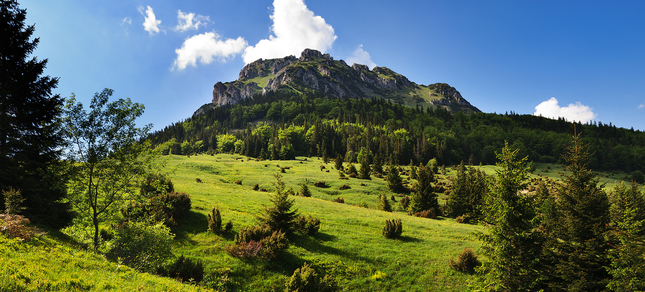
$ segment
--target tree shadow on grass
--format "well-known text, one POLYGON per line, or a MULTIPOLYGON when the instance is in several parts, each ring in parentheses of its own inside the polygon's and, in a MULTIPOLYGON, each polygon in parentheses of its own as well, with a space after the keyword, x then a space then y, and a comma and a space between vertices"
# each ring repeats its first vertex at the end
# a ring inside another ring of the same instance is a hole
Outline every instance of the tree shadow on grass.
POLYGON ((180 241, 188 240, 188 234, 195 234, 205 232, 208 230, 208 223, 207 216, 203 214, 194 211, 190 211, 185 217, 177 221, 177 225, 171 229, 176 234, 175 238, 180 241))
POLYGON ((401 236, 397 239, 400 241, 405 242, 422 242, 422 240, 414 237, 406 236, 401 236))

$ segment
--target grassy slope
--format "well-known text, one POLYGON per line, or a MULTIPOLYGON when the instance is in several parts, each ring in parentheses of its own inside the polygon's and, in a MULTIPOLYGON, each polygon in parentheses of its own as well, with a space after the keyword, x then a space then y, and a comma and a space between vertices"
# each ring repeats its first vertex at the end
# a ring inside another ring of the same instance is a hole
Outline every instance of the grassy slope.
POLYGON ((0 291, 154 291, 204 291, 193 286, 182 284, 172 279, 155 276, 137 272, 127 267, 106 261, 102 256, 68 247, 55 240, 45 236, 34 239, 30 242, 22 242, 4 235, 0 235, 0 291))
MULTIPOLYGON (((335 276, 343 289, 349 291, 464 291, 473 276, 457 273, 448 267, 448 260, 456 255, 465 247, 477 248, 478 244, 472 232, 482 231, 482 227, 455 223, 450 219, 434 220, 411 217, 401 212, 390 213, 353 206, 363 202, 372 208, 376 205, 376 197, 386 189, 383 179, 364 180, 352 179, 339 181, 337 171, 324 172, 320 170, 321 161, 316 159, 302 162, 296 161, 248 161, 245 157, 228 155, 214 156, 170 156, 168 166, 175 170, 172 176, 176 190, 189 193, 192 198, 194 210, 191 217, 180 223, 177 252, 204 260, 208 271, 216 271, 221 275, 226 268, 230 269, 230 280, 234 289, 263 291, 281 287, 288 276, 306 261, 325 268, 335 276), (279 169, 276 165, 293 167, 283 174, 283 180, 297 191, 301 183, 307 181, 313 194, 312 198, 295 197, 295 205, 302 214, 310 214, 321 219, 322 223, 319 234, 312 237, 297 237, 286 254, 276 261, 269 263, 259 261, 245 262, 227 255, 222 248, 233 243, 232 234, 219 237, 206 232, 206 215, 213 206, 220 206, 223 221, 234 220, 234 232, 245 226, 255 224, 255 215, 261 211, 263 205, 269 204, 269 194, 251 190, 254 184, 272 191, 273 176, 279 169), (403 238, 399 240, 385 239, 381 234, 385 219, 401 218, 403 222, 403 238), (313 186, 313 181, 326 180, 330 188, 321 189, 313 186), (331 203, 336 196, 344 197, 346 204, 331 203), (378 271, 385 273, 385 277, 379 280, 372 276, 378 271), (352 189, 341 191, 337 189, 342 184, 350 185, 352 189), (235 184, 235 180, 242 180, 242 185, 235 184), (203 183, 197 183, 195 178, 200 178, 203 183)), ((333 164, 329 163, 325 167, 331 170, 333 164)))

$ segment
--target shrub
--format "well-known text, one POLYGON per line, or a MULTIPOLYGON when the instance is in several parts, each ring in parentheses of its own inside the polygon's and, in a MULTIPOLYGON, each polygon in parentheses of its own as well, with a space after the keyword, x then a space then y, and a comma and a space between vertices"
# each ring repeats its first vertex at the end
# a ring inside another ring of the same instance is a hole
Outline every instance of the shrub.
POLYGON ((431 219, 436 219, 436 215, 431 211, 433 210, 423 210, 425 211, 421 211, 414 213, 414 216, 419 217, 431 219))
POLYGON ((247 226, 249 227, 242 228, 235 237, 235 243, 237 244, 242 243, 246 243, 251 241, 255 241, 259 242, 262 239, 271 235, 271 228, 267 226, 247 226))
POLYGON ((392 239, 395 238, 399 238, 402 233, 402 223, 400 219, 394 219, 390 220, 386 220, 386 223, 383 229, 382 233, 384 237, 392 239))
POLYGON ((357 178, 357 174, 355 173, 350 173, 348 176, 351 178, 357 178))
POLYGON ((320 220, 317 218, 315 218, 310 215, 307 217, 299 215, 294 221, 294 227, 296 231, 304 235, 312 235, 318 232, 320 225, 320 220))
POLYGON ((249 242, 244 242, 225 247, 225 252, 234 257, 239 258, 249 258, 256 257, 261 249, 262 245, 258 242, 253 240, 249 242))
POLYGON ((387 197, 383 194, 384 195, 379 195, 377 209, 388 212, 392 212, 392 208, 390 203, 387 197))
POLYGON ((306 263, 300 268, 296 269, 291 277, 285 284, 285 292, 308 291, 319 291, 323 292, 332 291, 336 291, 337 289, 336 285, 332 279, 329 275, 325 275, 324 277, 320 277, 316 271, 309 265, 306 263))
POLYGON ((329 187, 327 186, 325 181, 317 181, 319 182, 315 182, 314 185, 315 187, 324 188, 329 187))
POLYGON ((449 265, 452 269, 463 272, 472 273, 475 267, 479 265, 480 263, 476 255, 472 249, 468 248, 464 248, 462 252, 458 256, 456 261, 450 258, 449 265))
POLYGON ((342 197, 338 197, 334 199, 334 202, 339 203, 344 203, 344 199, 342 197))
POLYGON ((222 221, 220 212, 219 208, 214 207, 211 212, 211 214, 208 214, 208 230, 211 232, 218 234, 222 232, 222 221))
POLYGON ((458 223, 462 223, 467 224, 471 222, 471 216, 466 214, 459 216, 455 218, 455 222, 458 223))
POLYGON ((174 192, 174 185, 170 179, 162 175, 158 174, 149 175, 141 182, 139 191, 142 196, 147 197, 152 197, 156 195, 167 193, 174 192))
POLYGON ((404 196, 406 197, 401 198, 399 202, 401 206, 404 210, 408 210, 407 209, 409 205, 411 200, 409 196, 404 196))
POLYGON ((637 170, 631 173, 631 179, 636 182, 640 184, 643 184, 645 181, 645 175, 639 170, 637 170))
POLYGON ((197 282, 202 281, 204 274, 204 270, 203 263, 198 260, 194 260, 188 257, 182 255, 176 259, 170 267, 168 273, 169 277, 180 280, 182 282, 190 281, 191 279, 197 282))
POLYGON ((236 179, 235 184, 240 185, 242 185, 242 180, 237 180, 236 179))
POLYGON ((282 252, 288 248, 289 242, 285 233, 280 231, 274 231, 270 236, 263 238, 260 242, 261 248, 257 256, 263 259, 270 260, 275 258, 279 256, 282 252))
POLYGON ((198 183, 202 183, 202 180, 200 178, 196 178, 196 182, 198 183))
POLYGON ((225 223, 224 232, 228 233, 229 232, 232 230, 233 226, 232 220, 229 220, 226 224, 225 223))
POLYGON ((259 189, 259 184, 255 184, 253 188, 254 191, 258 191, 259 189))
POLYGON ((346 172, 350 177, 355 178, 357 177, 358 172, 353 164, 350 163, 350 164, 346 172))
POLYGON ((158 224, 151 226, 141 222, 128 222, 117 228, 115 238, 111 246, 106 255, 109 260, 115 261, 119 261, 123 264, 143 272, 151 272, 157 270, 165 260, 172 256, 171 250, 173 238, 174 237, 168 228, 162 224, 158 224))
POLYGON ((344 184, 340 187, 338 188, 341 190, 351 189, 351 187, 345 184, 344 184))
POLYGON ((41 232, 37 227, 29 226, 30 220, 22 215, 6 214, 0 214, 0 234, 5 234, 11 237, 19 238, 26 241, 30 241, 34 236, 40 234, 41 232))
POLYGON ((23 198, 20 190, 14 190, 11 186, 8 191, 2 190, 2 195, 4 198, 5 210, 4 208, 6 214, 18 214, 25 210, 25 209, 22 205, 25 199, 23 198))
POLYGON ((147 208, 148 215, 153 216, 158 221, 163 221, 168 226, 172 226, 176 225, 176 220, 185 217, 189 212, 191 208, 191 200, 189 195, 185 193, 171 192, 172 193, 162 194, 151 199, 148 206, 143 206, 145 211, 147 208))
POLYGON ((299 191, 300 196, 307 197, 311 197, 311 192, 308 187, 305 183, 303 183, 299 191))

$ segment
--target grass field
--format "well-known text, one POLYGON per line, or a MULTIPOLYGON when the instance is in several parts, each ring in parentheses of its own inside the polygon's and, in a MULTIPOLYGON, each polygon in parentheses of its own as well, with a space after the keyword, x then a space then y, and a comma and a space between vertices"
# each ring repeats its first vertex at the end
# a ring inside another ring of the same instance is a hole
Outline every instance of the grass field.
POLYGON ((167 163, 176 190, 190 193, 194 208, 190 217, 179 223, 176 252, 203 260, 208 271, 229 276, 224 286, 232 290, 259 291, 281 290, 286 280, 296 269, 306 262, 324 270, 335 277, 343 291, 465 291, 473 276, 457 272, 449 268, 448 262, 466 247, 477 249, 479 245, 473 233, 484 229, 479 226, 459 224, 450 219, 433 220, 408 216, 403 212, 391 213, 375 210, 377 196, 385 192, 388 197, 392 196, 382 179, 363 180, 357 179, 339 180, 338 172, 332 169, 332 163, 326 164, 316 158, 287 161, 254 161, 241 156, 224 154, 212 156, 170 156, 167 163), (319 233, 312 237, 296 236, 286 254, 273 262, 255 261, 243 261, 224 253, 224 247, 233 244, 233 234, 218 236, 207 232, 206 214, 216 205, 221 209, 223 221, 233 220, 235 233, 242 227, 256 224, 255 216, 261 212, 262 206, 270 204, 269 197, 274 188, 275 174, 284 166, 292 166, 281 175, 287 186, 297 191, 302 183, 306 183, 312 192, 312 198, 294 197, 299 213, 320 218, 322 223, 319 233), (403 225, 403 237, 398 240, 385 239, 381 234, 385 219, 401 218, 403 225), (329 188, 313 187, 313 182, 325 180, 329 188), (256 183, 270 192, 252 191, 256 183), (345 204, 331 202, 336 197, 344 198, 345 204), (343 183, 349 185, 352 189, 338 190, 343 183), (366 204, 370 209, 358 207, 362 203, 366 204), (243 185, 235 184, 240 179, 243 185))

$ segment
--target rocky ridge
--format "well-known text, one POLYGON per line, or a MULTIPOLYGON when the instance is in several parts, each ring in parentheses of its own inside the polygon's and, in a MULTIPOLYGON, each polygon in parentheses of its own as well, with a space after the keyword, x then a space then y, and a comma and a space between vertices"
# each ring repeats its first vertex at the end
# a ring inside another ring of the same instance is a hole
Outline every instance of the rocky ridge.
MULTIPOLYGON (((284 89, 300 92, 315 90, 329 96, 356 98, 386 98, 409 106, 436 107, 443 107, 452 111, 481 112, 463 98, 455 88, 443 83, 437 83, 426 86, 417 84, 408 80, 405 76, 399 74, 386 67, 375 67, 371 71, 367 65, 355 64, 350 66, 342 60, 335 61, 329 54, 323 54, 317 50, 305 49, 299 58, 292 56, 282 58, 266 60, 260 59, 246 65, 239 73, 238 80, 224 83, 218 81, 214 86, 212 97, 212 104, 219 106, 236 103, 242 100, 251 98, 255 95, 284 89)), ((203 110, 194 113, 198 116, 203 110)))

